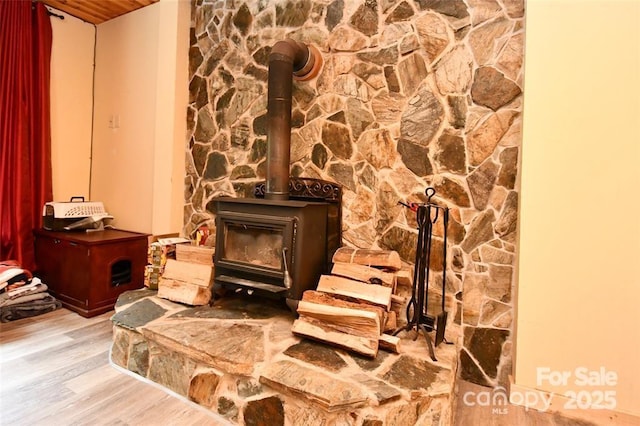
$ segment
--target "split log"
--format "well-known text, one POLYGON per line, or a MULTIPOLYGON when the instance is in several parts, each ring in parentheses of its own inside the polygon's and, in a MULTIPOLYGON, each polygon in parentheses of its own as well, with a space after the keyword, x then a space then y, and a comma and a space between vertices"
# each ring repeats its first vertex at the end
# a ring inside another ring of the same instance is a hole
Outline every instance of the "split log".
POLYGON ((407 306, 409 299, 407 298, 395 295, 392 295, 392 300, 390 312, 394 312, 396 315, 396 322, 399 327, 406 323, 406 312, 407 306))
POLYGON ((211 286, 206 287, 177 280, 169 279, 162 277, 158 284, 158 290, 157 297, 194 306, 203 305, 208 304, 211 298, 211 286))
POLYGON ((158 283, 158 297, 194 306, 208 304, 211 298, 211 292, 213 280, 213 267, 208 265, 179 261, 172 259, 168 259, 161 278, 158 283))
POLYGON ((404 297, 397 295, 393 294, 392 296, 391 294, 391 300, 392 304, 402 305, 400 306, 402 306, 406 304, 408 300, 406 297, 404 297))
POLYGON ((391 305, 391 289, 388 287, 364 283, 336 276, 322 275, 317 286, 317 291, 357 300, 377 306, 383 307, 387 312, 391 305))
POLYGON ((214 265, 213 258, 215 249, 213 247, 203 246, 199 246, 188 244, 176 244, 176 260, 182 262, 202 264, 210 267, 214 265))
POLYGON ((397 329, 397 314, 394 310, 387 312, 387 316, 386 320, 384 324, 383 331, 391 331, 397 329))
POLYGON ((211 266, 201 264, 179 261, 172 259, 168 259, 163 273, 163 277, 172 280, 176 280, 203 287, 208 287, 211 285, 213 276, 213 267, 211 266))
POLYGON ((386 272, 379 269, 363 265, 351 263, 337 262, 333 265, 331 272, 332 274, 372 284, 379 284, 391 288, 393 293, 395 291, 396 279, 394 273, 386 272))
POLYGON ((384 308, 364 303, 351 302, 340 298, 330 294, 320 292, 318 291, 308 290, 303 293, 302 301, 319 304, 322 304, 337 307, 358 309, 376 313, 379 319, 380 324, 386 324, 386 318, 388 314, 384 308))
POLYGON ((379 341, 377 336, 375 339, 352 335, 331 329, 321 322, 312 318, 300 317, 293 322, 292 329, 294 334, 333 345, 354 352, 373 358, 377 356, 379 341))
POLYGON ((379 348, 396 353, 400 353, 400 339, 396 336, 391 335, 387 334, 382 334, 379 339, 379 348))
POLYGON ((352 335, 373 339, 377 339, 381 333, 381 324, 377 313, 364 310, 344 307, 338 307, 308 302, 303 300, 298 303, 297 311, 301 318, 313 318, 326 325, 330 329, 352 335))
MULTIPOLYGON (((401 327, 407 324, 407 305, 410 298, 401 297, 393 294, 392 299, 391 309, 389 313, 392 312, 395 314, 397 327, 401 327)), ((384 330, 387 331, 387 329, 384 330)))
POLYGON ((334 254, 332 260, 333 263, 341 262, 348 263, 354 263, 362 265, 385 268, 393 270, 400 270, 402 266, 401 260, 398 253, 395 251, 380 250, 364 249, 360 249, 348 247, 340 247, 334 254))
POLYGON ((413 283, 413 272, 412 270, 407 268, 403 268, 395 273, 397 286, 398 285, 409 287, 412 287, 413 283))

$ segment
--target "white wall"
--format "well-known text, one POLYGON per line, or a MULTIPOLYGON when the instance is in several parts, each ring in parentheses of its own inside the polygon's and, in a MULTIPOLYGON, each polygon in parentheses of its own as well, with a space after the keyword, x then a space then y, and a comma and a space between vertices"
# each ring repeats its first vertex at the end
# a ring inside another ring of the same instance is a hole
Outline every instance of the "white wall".
POLYGON ((515 383, 556 393, 585 391, 593 397, 596 389, 613 390, 619 411, 640 414, 640 239, 640 1, 607 1, 529 0, 527 4, 524 124, 522 172, 515 383), (617 374, 617 385, 598 388, 576 384, 576 367, 593 371, 602 368, 617 374), (540 381, 536 369, 545 367, 560 372, 570 372, 565 386, 553 386, 548 380, 540 381))
POLYGON ((53 195, 55 201, 65 201, 74 196, 84 196, 88 201, 89 197, 90 165, 91 161, 93 68, 95 26, 73 17, 63 12, 55 12, 65 17, 64 20, 51 16, 53 36, 51 66, 51 112, 53 195))

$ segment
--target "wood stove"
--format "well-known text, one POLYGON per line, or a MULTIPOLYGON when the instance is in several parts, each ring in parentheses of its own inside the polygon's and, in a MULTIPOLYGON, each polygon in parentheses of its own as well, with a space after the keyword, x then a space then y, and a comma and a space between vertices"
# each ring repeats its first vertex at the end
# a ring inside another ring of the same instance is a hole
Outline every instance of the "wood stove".
POLYGON ((332 256, 341 243, 341 188, 333 183, 314 179, 290 178, 290 154, 292 83, 293 78, 304 81, 317 75, 322 64, 319 52, 313 47, 288 39, 274 44, 269 57, 268 102, 268 118, 266 181, 256 186, 254 194, 257 198, 241 198, 221 197, 215 199, 216 239, 214 283, 219 288, 229 287, 271 297, 286 298, 290 306, 302 297, 304 290, 316 288, 321 273, 329 271, 332 256))
MULTIPOLYGON (((302 179, 307 190, 309 181, 314 181, 316 187, 331 188, 331 196, 325 199, 304 194, 292 195, 290 200, 273 200, 257 198, 242 198, 220 197, 215 199, 216 213, 216 240, 214 281, 217 288, 239 289, 258 296, 273 298, 285 298, 290 302, 300 300, 304 291, 316 287, 321 274, 329 272, 333 254, 340 244, 340 187, 328 182, 302 179)), ((257 185, 256 194, 260 196, 263 185, 257 185)))

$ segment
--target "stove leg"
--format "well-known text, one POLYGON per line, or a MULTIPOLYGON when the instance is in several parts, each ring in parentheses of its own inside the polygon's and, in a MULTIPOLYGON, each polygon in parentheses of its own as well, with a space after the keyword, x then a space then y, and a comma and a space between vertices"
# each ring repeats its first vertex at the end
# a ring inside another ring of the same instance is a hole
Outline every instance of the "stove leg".
POLYGON ((294 299, 286 298, 286 303, 290 310, 295 314, 297 314, 297 311, 299 300, 294 299))

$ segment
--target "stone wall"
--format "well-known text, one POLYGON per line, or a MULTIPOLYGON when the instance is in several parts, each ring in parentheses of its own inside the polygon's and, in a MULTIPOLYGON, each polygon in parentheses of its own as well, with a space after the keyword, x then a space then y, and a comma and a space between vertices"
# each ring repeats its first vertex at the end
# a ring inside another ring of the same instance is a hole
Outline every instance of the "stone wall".
MULTIPOLYGON (((511 371, 513 293, 518 195, 518 162, 521 140, 524 22, 524 0, 258 0, 236 1, 193 0, 191 27, 189 133, 185 202, 185 235, 204 223, 214 227, 210 203, 215 196, 251 196, 254 183, 264 180, 266 151, 267 60, 271 45, 287 37, 317 46, 324 58, 324 67, 316 80, 294 83, 291 160, 292 175, 336 181, 344 187, 343 243, 354 247, 396 249, 405 260, 412 263, 417 236, 415 214, 397 202, 425 202, 424 188, 431 186, 437 190, 435 200, 450 207, 448 291, 457 296, 452 320, 462 325, 463 339, 460 360, 460 377, 482 385, 505 384, 511 371)), ((435 248, 442 247, 442 230, 436 230, 435 248)))

